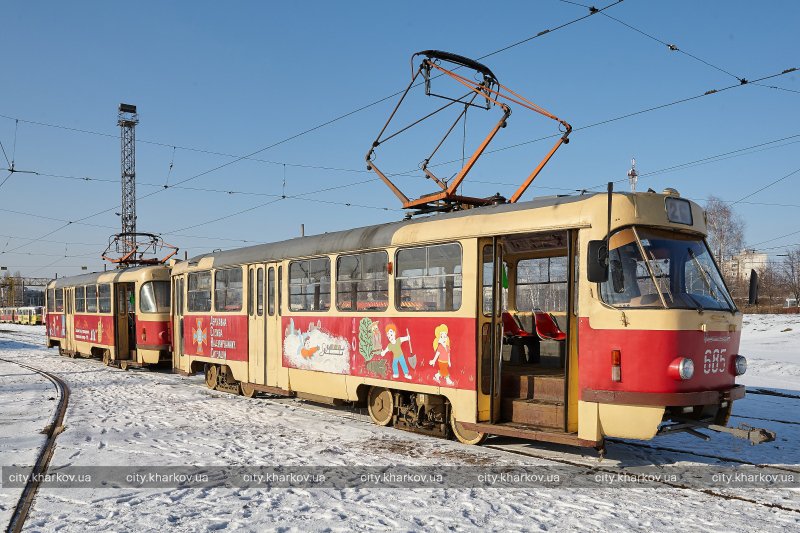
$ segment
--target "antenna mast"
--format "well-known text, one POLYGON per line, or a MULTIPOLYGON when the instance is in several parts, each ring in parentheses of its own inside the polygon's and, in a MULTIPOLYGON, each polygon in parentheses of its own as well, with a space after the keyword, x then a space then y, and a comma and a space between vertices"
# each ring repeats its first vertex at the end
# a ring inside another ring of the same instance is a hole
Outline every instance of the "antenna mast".
POLYGON ((631 189, 631 192, 635 192, 639 174, 636 169, 636 159, 632 157, 631 162, 631 169, 627 173, 628 178, 631 189))
POLYGON ((121 129, 121 175, 122 209, 120 214, 121 222, 121 232, 111 237, 102 258, 114 264, 119 268, 138 265, 152 265, 164 263, 179 251, 177 247, 167 244, 156 234, 137 232, 135 172, 135 128, 139 121, 136 105, 120 103, 118 109, 118 125, 121 129))
MULTIPOLYGON (((121 129, 121 190, 122 194, 121 229, 121 235, 136 235, 136 219, 135 154, 135 128, 139 121, 136 105, 120 103, 118 110, 118 124, 121 129)), ((133 252, 136 243, 126 239, 123 244, 123 251, 126 253, 133 252)))

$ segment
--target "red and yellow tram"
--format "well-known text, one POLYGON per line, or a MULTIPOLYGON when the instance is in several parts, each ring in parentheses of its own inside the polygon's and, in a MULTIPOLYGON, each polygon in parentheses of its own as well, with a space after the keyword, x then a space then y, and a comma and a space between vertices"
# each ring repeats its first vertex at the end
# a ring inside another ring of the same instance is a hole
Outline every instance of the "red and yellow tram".
POLYGON ((490 434, 600 447, 605 437, 648 439, 665 430, 724 429, 734 401, 745 394, 734 378, 745 371, 746 361, 738 352, 742 316, 727 290, 705 242, 705 214, 700 207, 669 190, 664 193, 613 193, 613 218, 606 195, 544 198, 524 203, 491 206, 204 255, 172 266, 174 367, 184 373, 204 372, 208 386, 252 396, 258 391, 295 395, 320 401, 365 403, 376 423, 478 443, 490 434))
POLYGON ((150 365, 171 361, 169 268, 163 265, 137 267, 56 279, 48 284, 46 294, 46 327, 48 347, 58 347, 61 355, 100 357, 106 364, 124 367, 150 365))

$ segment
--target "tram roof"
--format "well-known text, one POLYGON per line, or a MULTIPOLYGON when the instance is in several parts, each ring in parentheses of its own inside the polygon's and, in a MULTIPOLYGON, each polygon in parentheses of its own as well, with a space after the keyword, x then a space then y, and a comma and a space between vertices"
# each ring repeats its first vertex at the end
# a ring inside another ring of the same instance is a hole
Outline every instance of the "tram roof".
POLYGON ((104 283, 112 283, 120 280, 120 277, 124 275, 126 278, 133 274, 141 273, 156 266, 164 266, 162 265, 143 265, 122 269, 118 269, 84 274, 73 276, 58 278, 52 281, 48 284, 47 288, 58 288, 97 283, 100 278, 105 276, 104 283))
POLYGON ((502 204, 428 216, 335 232, 303 237, 299 237, 283 241, 203 254, 188 259, 190 266, 206 258, 213 258, 213 267, 222 267, 261 262, 276 261, 284 259, 383 248, 392 245, 393 236, 399 229, 418 224, 462 218, 479 215, 489 215, 556 206, 583 201, 599 193, 589 193, 578 196, 553 196, 541 197, 530 201, 511 204, 502 204))

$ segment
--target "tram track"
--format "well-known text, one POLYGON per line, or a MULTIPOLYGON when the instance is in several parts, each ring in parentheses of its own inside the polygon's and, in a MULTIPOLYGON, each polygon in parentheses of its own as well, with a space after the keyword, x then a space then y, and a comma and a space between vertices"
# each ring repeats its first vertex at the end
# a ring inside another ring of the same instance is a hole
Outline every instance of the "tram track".
MULTIPOLYGON (((672 482, 665 480, 653 480, 655 482, 674 488, 698 492, 710 496, 728 500, 734 500, 774 509, 800 514, 800 508, 795 508, 772 502, 764 502, 738 495, 718 492, 712 489, 707 489, 694 487, 678 482, 672 482)), ((523 456, 531 457, 555 462, 567 465, 591 470, 595 472, 617 475, 619 471, 604 467, 541 454, 532 453, 527 450, 522 450, 495 445, 488 444, 483 447, 523 456)), ((623 441, 619 441, 608 439, 608 441, 628 444, 623 441)), ((764 465, 764 467, 771 467, 771 465, 764 465)), ((746 464, 755 464, 743 461, 746 464)), ((798 472, 794 470, 788 470, 792 472, 798 472)))
POLYGON ((750 389, 748 388, 746 392, 747 394, 751 394, 771 396, 784 398, 795 399, 800 399, 800 395, 796 395, 773 390, 760 388, 758 389, 750 389))
POLYGON ((777 423, 791 425, 800 425, 800 421, 792 421, 776 419, 772 419, 760 417, 756 417, 741 415, 732 415, 733 418, 738 418, 752 420, 764 421, 777 423))
POLYGON ((692 451, 669 447, 633 442, 625 441, 611 438, 607 438, 606 441, 616 444, 631 447, 676 453, 684 454, 727 462, 757 467, 761 469, 771 469, 780 470, 796 474, 800 474, 800 469, 795 469, 780 465, 776 465, 763 463, 757 463, 737 458, 692 451))
POLYGON ((59 394, 59 401, 50 423, 45 429, 46 440, 39 453, 23 490, 17 503, 14 508, 11 518, 7 528, 7 533, 19 533, 23 528, 41 483, 41 479, 47 470, 55 448, 56 439, 63 429, 63 424, 70 397, 70 389, 67 383, 57 376, 53 374, 14 360, 0 358, 1 361, 16 365, 41 375, 50 381, 55 387, 59 394))

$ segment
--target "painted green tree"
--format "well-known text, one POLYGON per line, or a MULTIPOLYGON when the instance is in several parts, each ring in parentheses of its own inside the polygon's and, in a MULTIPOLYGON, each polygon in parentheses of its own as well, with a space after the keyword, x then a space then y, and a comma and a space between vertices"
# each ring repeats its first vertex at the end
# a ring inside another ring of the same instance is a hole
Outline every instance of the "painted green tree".
POLYGON ((359 328, 359 352, 364 358, 367 363, 373 358, 374 341, 373 332, 373 324, 370 318, 365 317, 360 321, 359 328))

